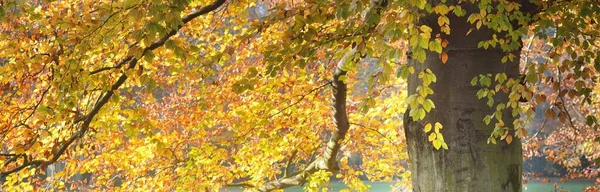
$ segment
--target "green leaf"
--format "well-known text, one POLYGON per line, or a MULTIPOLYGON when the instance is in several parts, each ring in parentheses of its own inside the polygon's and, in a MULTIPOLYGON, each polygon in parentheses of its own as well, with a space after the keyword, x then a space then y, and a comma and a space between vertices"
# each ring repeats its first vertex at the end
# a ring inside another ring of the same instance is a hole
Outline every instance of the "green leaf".
POLYGON ((463 9, 462 8, 462 7, 458 5, 454 8, 453 12, 456 16, 461 17, 465 15, 466 13, 467 12, 463 9))
POLYGON ((430 111, 432 108, 432 106, 427 102, 425 102, 422 104, 424 109, 426 112, 430 112, 430 111))
POLYGON ((348 76, 346 75, 342 75, 338 77, 338 80, 343 82, 346 83, 348 82, 348 76))
POLYGON ((410 75, 411 73, 408 66, 406 65, 403 66, 398 69, 397 77, 402 77, 400 78, 407 79, 410 75))
POLYGON ((432 28, 428 27, 430 26, 425 25, 421 25, 420 28, 420 30, 424 33, 430 33, 432 32, 432 28))
POLYGON ((491 78, 487 76, 481 76, 480 80, 480 84, 483 86, 487 87, 491 86, 491 78))
POLYGON ((489 125, 491 121, 492 117, 491 115, 486 115, 483 120, 486 125, 489 125))
POLYGON ((437 78, 435 74, 431 73, 429 73, 430 78, 432 82, 437 82, 437 78))
POLYGON ((501 104, 498 104, 496 108, 498 108, 495 110, 500 111, 505 108, 505 104, 503 103, 499 103, 501 104))
POLYGON ((480 89, 479 91, 478 89, 477 95, 478 99, 484 98, 487 94, 487 91, 483 90, 485 89, 480 89))
POLYGON ((471 81, 471 85, 474 86, 476 86, 478 81, 478 77, 474 77, 471 81))
POLYGON ((496 73, 495 80, 500 83, 504 83, 507 79, 507 77, 506 73, 498 73, 497 75, 496 73))
POLYGON ((423 85, 427 86, 431 84, 432 81, 429 75, 423 75, 422 81, 423 79, 423 85))
POLYGON ((592 124, 596 123, 596 118, 594 116, 590 115, 589 114, 586 118, 586 124, 589 126, 594 125, 592 124))
POLYGON ((494 103, 494 100, 492 96, 490 95, 492 94, 488 95, 488 99, 487 104, 489 107, 492 107, 494 103))
POLYGON ((538 75, 534 73, 529 73, 531 74, 527 74, 526 77, 526 81, 530 83, 537 83, 538 79, 538 75))
POLYGON ((248 75, 247 73, 246 77, 251 78, 256 77, 257 73, 258 75, 258 70, 254 67, 250 67, 248 70, 248 75))
POLYGON ((429 48, 430 50, 438 53, 439 54, 441 54, 442 50, 441 42, 438 40, 433 41, 429 42, 429 48))
POLYGON ((426 58, 426 54, 425 50, 421 48, 418 48, 413 51, 413 58, 420 62, 420 63, 424 63, 424 62, 426 58))
POLYGON ((429 39, 421 38, 419 38, 419 46, 424 49, 428 49, 429 48, 428 44, 429 45, 428 43, 429 39))
POLYGON ((426 99, 423 105, 427 104, 427 105, 431 106, 432 109, 435 108, 435 105, 431 99, 426 99))
POLYGON ((413 118, 415 121, 424 119, 424 118, 426 114, 425 110, 423 108, 419 108, 418 110, 417 108, 417 111, 414 117, 413 118))

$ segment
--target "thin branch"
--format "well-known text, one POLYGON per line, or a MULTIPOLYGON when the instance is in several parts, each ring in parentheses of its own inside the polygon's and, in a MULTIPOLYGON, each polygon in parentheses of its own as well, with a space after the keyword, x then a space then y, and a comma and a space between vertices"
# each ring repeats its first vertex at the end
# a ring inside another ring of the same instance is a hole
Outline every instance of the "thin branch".
POLYGON ((289 160, 287 161, 285 170, 284 171, 283 177, 287 177, 288 175, 288 174, 291 164, 293 161, 298 151, 296 148, 292 153, 289 160))
MULTIPOLYGON (((343 141, 349 128, 349 122, 346 109, 347 84, 339 78, 345 76, 347 72, 345 69, 347 64, 351 61, 357 62, 360 57, 354 57, 358 52, 358 47, 355 43, 349 51, 345 53, 338 63, 334 71, 332 84, 333 90, 332 104, 333 120, 335 126, 335 130, 326 145, 326 148, 324 154, 310 163, 307 167, 286 177, 267 182, 258 188, 258 191, 272 191, 278 189, 283 189, 288 187, 302 185, 306 183, 309 176, 314 173, 322 170, 332 172, 336 172, 339 168, 337 164, 337 157, 343 141)), ((373 0, 371 6, 366 12, 365 17, 374 16, 372 15, 380 14, 383 8, 388 4, 387 0, 373 0)), ((374 23, 366 23, 374 26, 367 27, 372 29, 378 24, 374 23)), ((365 21, 369 21, 367 17, 365 21)))
POLYGON ((560 98, 562 107, 562 112, 563 110, 566 114, 568 118, 570 124, 572 128, 576 130, 577 132, 581 132, 580 131, 577 127, 575 127, 572 119, 570 114, 567 109, 565 105, 565 102, 563 97, 560 93, 561 91, 560 86, 561 88, 561 72, 559 67, 557 67, 557 78, 559 82, 558 81, 559 87, 557 97, 560 98))
POLYGON ((391 143, 393 144, 395 142, 393 141, 382 133, 376 129, 360 124, 356 123, 351 123, 349 124, 354 125, 362 127, 368 129, 366 130, 370 130, 376 133, 387 140, 391 143))
POLYGON ((300 96, 300 99, 299 99, 293 103, 279 110, 275 113, 271 115, 270 115, 266 118, 270 118, 281 113, 291 107, 296 105, 301 101, 307 96, 313 93, 314 92, 319 90, 326 86, 331 85, 332 82, 327 82, 329 83, 326 83, 310 90, 310 91, 300 96))
POLYGON ((565 105, 564 97, 563 97, 559 95, 559 97, 560 97, 563 110, 561 111, 564 111, 568 118, 570 124, 572 128, 576 130, 577 132, 581 132, 574 124, 571 116, 566 106, 565 105))
POLYGON ((114 66, 110 67, 104 67, 90 72, 90 75, 93 75, 101 72, 104 71, 108 70, 121 68, 124 64, 129 62, 135 57, 131 56, 128 56, 130 57, 127 57, 122 60, 114 66))
POLYGON ((543 130, 544 130, 545 126, 546 123, 548 118, 544 118, 544 120, 541 127, 540 128, 531 138, 536 138, 539 133, 543 130))
MULTIPOLYGON (((56 162, 65 152, 74 141, 80 138, 82 138, 88 129, 93 119, 104 105, 108 103, 109 100, 119 88, 128 78, 124 72, 111 87, 94 106, 90 112, 85 117, 78 131, 71 135, 69 139, 63 142, 62 146, 54 153, 52 158, 48 160, 43 160, 39 159, 25 162, 19 166, 13 168, 6 171, 0 171, 0 177, 2 177, 17 172, 29 166, 38 166, 51 164, 56 162)), ((182 18, 183 24, 185 24, 197 17, 211 12, 217 9, 224 4, 226 0, 217 0, 209 5, 193 12, 182 18)), ((179 29, 184 26, 178 26, 177 28, 172 30, 164 36, 144 49, 140 58, 144 56, 148 52, 153 50, 163 45, 168 39, 176 34, 179 29)), ((133 68, 137 65, 138 58, 132 58, 128 57, 118 63, 128 63, 128 70, 133 68)))
POLYGON ((308 176, 320 170, 333 171, 337 171, 337 161, 336 157, 341 147, 341 142, 344 138, 349 127, 348 118, 346 112, 346 103, 347 85, 339 77, 346 75, 345 66, 354 56, 357 52, 357 47, 354 46, 342 57, 335 69, 334 74, 334 78, 332 83, 333 91, 332 103, 333 119, 335 126, 335 130, 327 143, 325 153, 319 158, 317 158, 313 161, 305 168, 300 171, 293 173, 288 176, 268 182, 259 187, 258 191, 270 191, 278 189, 282 189, 294 186, 302 185, 307 182, 308 176))
POLYGON ((251 184, 245 183, 233 183, 225 185, 228 187, 241 187, 254 188, 255 186, 251 184))
MULTIPOLYGON (((300 101, 304 100, 305 97, 319 90, 328 85, 331 85, 331 82, 329 82, 312 89, 308 92, 302 95, 300 95, 300 99, 299 99, 293 103, 285 107, 273 114, 265 118, 268 119, 269 119, 281 113, 287 109, 293 106, 298 104, 300 101)), ((245 137, 256 129, 258 127, 254 126, 256 127, 253 127, 244 133, 239 136, 235 137, 234 140, 236 141, 240 139, 245 137)))

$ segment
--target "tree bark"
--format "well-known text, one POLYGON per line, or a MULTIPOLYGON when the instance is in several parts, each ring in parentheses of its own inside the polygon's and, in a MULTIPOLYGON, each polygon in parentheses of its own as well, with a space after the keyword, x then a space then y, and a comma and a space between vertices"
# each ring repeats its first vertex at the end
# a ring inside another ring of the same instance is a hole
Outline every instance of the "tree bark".
MULTIPOLYGON (((416 87, 422 83, 417 74, 427 68, 431 69, 437 77, 437 83, 433 83, 429 86, 434 90, 434 94, 427 97, 432 99, 436 106, 426 117, 423 121, 415 122, 405 114, 405 128, 407 140, 413 191, 420 192, 455 191, 473 192, 488 191, 521 191, 522 153, 520 140, 515 139, 510 145, 501 140, 496 144, 487 144, 487 140, 494 128, 492 124, 487 125, 482 121, 485 116, 496 110, 486 105, 486 100, 479 100, 475 94, 481 87, 473 87, 470 83, 473 77, 483 74, 489 74, 506 73, 509 78, 517 78, 519 73, 518 66, 519 58, 514 59, 514 62, 501 63, 501 58, 506 54, 499 49, 491 48, 487 50, 476 48, 479 41, 491 39, 494 31, 483 27, 478 30, 473 29, 472 33, 465 35, 469 29, 475 27, 466 21, 466 17, 449 16, 450 20, 451 34, 442 37, 450 42, 444 50, 449 56, 447 63, 443 64, 438 53, 428 52, 425 64, 411 59, 408 64, 414 65, 416 73, 409 77, 409 94, 416 94, 416 87), (424 122, 441 122, 444 127, 441 131, 450 150, 436 150, 428 139, 423 130, 424 122)), ((439 33, 437 21, 437 17, 431 17, 431 23, 423 23, 433 28, 433 35, 439 33)), ((497 93, 494 99, 495 103, 508 101, 507 94, 497 93)), ((503 114, 504 122, 511 125, 514 119, 506 109, 503 114)), ((520 48, 514 55, 520 55, 520 48)))

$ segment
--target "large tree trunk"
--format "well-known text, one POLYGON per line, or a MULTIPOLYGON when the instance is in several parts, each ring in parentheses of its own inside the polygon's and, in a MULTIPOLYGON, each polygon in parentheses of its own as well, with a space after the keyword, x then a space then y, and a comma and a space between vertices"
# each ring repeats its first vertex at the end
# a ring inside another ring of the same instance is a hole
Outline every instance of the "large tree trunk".
MULTIPOLYGON (((409 78, 409 94, 415 94, 417 86, 422 83, 416 74, 427 68, 431 69, 437 77, 437 82, 429 86, 436 92, 430 97, 437 106, 426 117, 423 121, 414 122, 405 116, 406 131, 413 191, 420 192, 455 191, 471 191, 475 192, 488 191, 521 191, 522 153, 520 140, 515 139, 511 144, 501 141, 496 144, 487 144, 487 140, 493 129, 492 125, 486 125, 482 121, 485 115, 491 114, 494 110, 485 104, 486 100, 479 100, 475 93, 481 88, 470 86, 471 79, 480 74, 487 74, 506 73, 508 77, 518 78, 518 57, 512 62, 501 64, 501 58, 506 54, 500 50, 491 48, 487 50, 477 48, 478 41, 492 38, 493 31, 484 27, 469 34, 465 35, 472 26, 466 22, 466 18, 450 17, 451 35, 444 37, 450 42, 445 50, 449 57, 447 63, 443 64, 437 53, 428 52, 427 58, 424 64, 413 61, 409 62, 416 67, 416 73, 409 78), (423 130, 423 122, 441 122, 444 127, 441 131, 450 150, 436 150, 428 140, 423 130)), ((495 103, 508 101, 507 95, 498 93, 495 98, 495 103)), ((505 124, 512 124, 514 118, 506 111, 503 115, 505 124)), ((436 35, 437 17, 433 18, 431 24, 426 24, 434 29, 433 35, 436 35)))

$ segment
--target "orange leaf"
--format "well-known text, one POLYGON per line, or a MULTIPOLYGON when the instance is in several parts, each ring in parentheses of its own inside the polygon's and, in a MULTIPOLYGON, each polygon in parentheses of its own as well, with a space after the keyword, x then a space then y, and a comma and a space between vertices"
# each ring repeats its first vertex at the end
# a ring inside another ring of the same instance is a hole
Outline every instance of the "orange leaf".
POLYGON ((550 109, 547 109, 545 113, 545 117, 549 119, 555 119, 556 115, 554 111, 555 110, 548 108, 550 109))
POLYGON ((448 57, 447 53, 443 52, 441 54, 441 59, 443 64, 447 64, 446 63, 448 59, 448 57))

